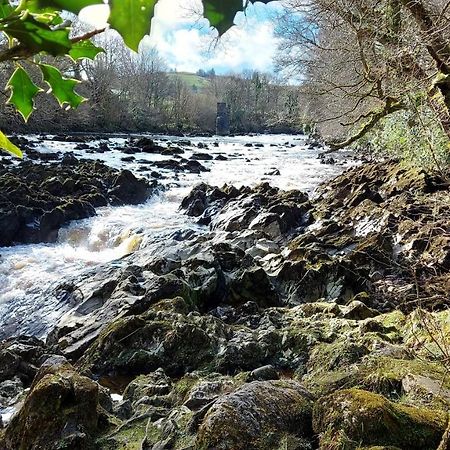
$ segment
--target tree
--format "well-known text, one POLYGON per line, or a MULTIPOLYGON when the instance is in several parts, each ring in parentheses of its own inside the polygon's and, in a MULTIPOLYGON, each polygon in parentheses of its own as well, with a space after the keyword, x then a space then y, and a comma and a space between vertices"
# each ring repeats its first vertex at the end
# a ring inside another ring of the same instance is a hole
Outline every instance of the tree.
POLYGON ((335 148, 341 148, 354 142, 376 126, 382 119, 399 110, 420 107, 430 109, 444 132, 450 138, 450 36, 449 31, 450 19, 448 1, 437 0, 290 0, 289 10, 281 20, 280 35, 284 36, 283 49, 279 64, 296 72, 302 71, 304 94, 313 106, 312 113, 317 116, 323 128, 332 126, 334 134, 347 133, 348 137, 336 143, 335 148))
MULTIPOLYGON (((11 92, 9 100, 26 122, 34 109, 34 100, 36 95, 43 92, 42 83, 47 85, 51 93, 62 107, 77 108, 85 99, 74 90, 79 80, 67 77, 57 68, 46 60, 50 57, 66 57, 76 61, 95 58, 103 50, 93 44, 91 39, 106 30, 96 30, 73 36, 71 21, 66 19, 68 13, 78 14, 84 7, 105 3, 100 0, 19 0, 0 0, 0 63, 13 62, 13 72, 6 86, 11 92), (30 73, 32 68, 37 68, 42 78, 40 82, 35 82, 30 73)), ((110 14, 108 24, 121 35, 125 43, 130 49, 137 51, 141 40, 150 30, 150 26, 157 0, 109 0, 110 14)), ((220 35, 227 31, 232 26, 235 15, 238 11, 244 11, 248 4, 255 0, 231 0, 226 2, 222 0, 202 0, 205 16, 220 35)), ((22 155, 20 149, 11 142, 4 133, 0 132, 0 147, 18 156, 22 155)), ((272 0, 261 0, 266 3, 272 0)))

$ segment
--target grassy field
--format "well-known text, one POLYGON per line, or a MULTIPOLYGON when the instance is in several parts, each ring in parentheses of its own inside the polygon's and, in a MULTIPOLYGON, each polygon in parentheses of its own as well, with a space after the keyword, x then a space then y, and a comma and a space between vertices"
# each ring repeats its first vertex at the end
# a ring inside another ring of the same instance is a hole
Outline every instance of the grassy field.
POLYGON ((188 86, 194 90, 202 90, 209 86, 209 80, 205 78, 199 76, 193 73, 181 72, 171 72, 167 74, 170 77, 177 77, 182 81, 188 86))

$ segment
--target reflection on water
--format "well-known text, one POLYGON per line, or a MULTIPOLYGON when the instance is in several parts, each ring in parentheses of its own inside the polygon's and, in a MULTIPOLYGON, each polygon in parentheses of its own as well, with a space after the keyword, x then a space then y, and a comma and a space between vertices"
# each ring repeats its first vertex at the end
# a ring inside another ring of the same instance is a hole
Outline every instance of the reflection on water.
MULTIPOLYGON (((228 158, 223 161, 201 161, 211 171, 198 174, 174 174, 169 171, 157 170, 165 176, 162 183, 166 186, 166 190, 143 205, 99 208, 95 217, 74 222, 59 231, 58 242, 51 244, 21 245, 9 248, 0 248, 0 338, 24 331, 42 336, 48 331, 48 327, 64 313, 68 305, 58 304, 52 292, 55 287, 67 278, 80 274, 85 270, 117 259, 157 241, 163 241, 164 237, 176 230, 191 228, 200 229, 178 210, 181 200, 194 185, 202 181, 220 186, 226 183, 238 186, 251 185, 264 181, 285 189, 295 188, 311 192, 322 181, 342 171, 342 167, 321 165, 317 159, 318 150, 307 149, 302 140, 288 136, 278 135, 253 136, 222 138, 217 146, 210 145, 207 151, 215 156, 220 154, 228 158), (263 147, 244 147, 247 142, 259 142, 263 147), (265 175, 276 167, 282 175, 265 175)), ((111 145, 111 151, 103 154, 88 154, 81 150, 74 150, 74 144, 48 141, 40 147, 44 151, 74 151, 77 156, 100 159, 115 167, 126 167, 144 177, 154 169, 147 162, 171 158, 150 154, 139 154, 134 162, 126 164, 120 160, 125 155, 111 145)), ((215 138, 191 139, 193 145, 197 142, 215 143, 215 138)), ((189 158, 194 151, 206 152, 190 147, 182 157, 189 158)), ((115 139, 116 143, 122 145, 125 139, 115 139)))

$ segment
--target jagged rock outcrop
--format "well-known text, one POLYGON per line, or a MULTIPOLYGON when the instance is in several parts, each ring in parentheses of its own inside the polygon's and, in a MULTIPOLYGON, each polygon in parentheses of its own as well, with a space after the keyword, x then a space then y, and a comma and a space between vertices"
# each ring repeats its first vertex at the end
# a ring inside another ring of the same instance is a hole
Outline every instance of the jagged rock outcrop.
POLYGON ((0 247, 20 243, 52 242, 56 240, 59 228, 70 221, 89 217, 95 215, 95 208, 108 205, 138 204, 147 200, 155 190, 157 184, 136 178, 129 170, 115 170, 98 161, 79 160, 70 154, 65 154, 59 163, 36 164, 26 160, 15 166, 0 167, 0 227, 2 231, 0 238, 0 247))

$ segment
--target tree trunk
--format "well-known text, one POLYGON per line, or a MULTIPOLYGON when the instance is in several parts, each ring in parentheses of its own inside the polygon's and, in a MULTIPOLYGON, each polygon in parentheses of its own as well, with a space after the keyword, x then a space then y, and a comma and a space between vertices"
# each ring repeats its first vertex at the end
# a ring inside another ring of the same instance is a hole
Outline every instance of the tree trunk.
POLYGON ((344 141, 339 143, 330 143, 330 150, 333 151, 345 148, 355 142, 363 136, 372 129, 378 124, 380 120, 392 113, 400 110, 404 108, 404 104, 398 100, 388 97, 385 104, 383 108, 379 110, 372 113, 370 119, 362 126, 358 132, 354 134, 344 141))
POLYGON ((438 450, 450 450, 450 415, 449 417, 447 427, 443 435, 440 443, 437 449, 438 450))

